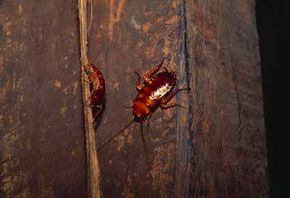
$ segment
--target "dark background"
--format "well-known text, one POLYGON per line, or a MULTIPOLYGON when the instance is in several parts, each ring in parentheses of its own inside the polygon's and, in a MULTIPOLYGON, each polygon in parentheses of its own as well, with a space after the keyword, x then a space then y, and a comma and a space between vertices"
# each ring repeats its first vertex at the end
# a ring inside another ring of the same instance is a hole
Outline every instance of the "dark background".
POLYGON ((290 38, 290 1, 266 0, 257 0, 256 8, 257 14, 257 23, 260 42, 260 47, 263 81, 264 103, 265 122, 267 135, 267 145, 268 153, 270 194, 272 198, 281 197, 289 197, 289 189, 290 189, 288 173, 289 165, 288 160, 289 162, 289 140, 286 136, 289 131, 289 117, 286 108, 287 101, 285 96, 290 92, 286 82, 286 73, 285 68, 289 65, 290 53, 289 36, 290 38))

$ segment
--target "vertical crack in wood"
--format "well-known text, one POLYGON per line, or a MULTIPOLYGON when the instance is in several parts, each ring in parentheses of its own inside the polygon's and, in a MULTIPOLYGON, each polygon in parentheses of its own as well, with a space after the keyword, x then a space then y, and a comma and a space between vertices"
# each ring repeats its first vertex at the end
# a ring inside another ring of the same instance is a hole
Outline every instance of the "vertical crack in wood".
MULTIPOLYGON (((181 126, 177 123, 177 130, 176 151, 176 163, 177 163, 175 171, 176 178, 175 187, 176 190, 175 193, 177 197, 189 197, 190 193, 190 186, 189 186, 191 178, 191 173, 190 175, 191 168, 191 164, 192 140, 191 142, 192 136, 190 130, 192 123, 192 112, 188 110, 192 109, 192 99, 191 95, 187 95, 186 97, 187 106, 187 110, 181 109, 182 110, 177 109, 177 121, 178 123, 180 121, 178 112, 181 112, 182 114, 186 114, 185 120, 186 126, 181 126), (183 131, 178 130, 180 127, 183 127, 183 131)), ((189 63, 189 53, 187 43, 187 30, 186 7, 186 0, 181 1, 180 13, 181 17, 182 43, 181 42, 182 63, 183 69, 182 67, 183 74, 182 83, 189 87, 189 76, 190 72, 189 63)), ((178 101, 178 95, 177 98, 178 101)))
MULTIPOLYGON (((92 111, 89 105, 84 105, 84 116, 86 136, 86 141, 87 163, 87 177, 88 197, 93 198, 97 198, 101 197, 100 184, 99 185, 100 171, 97 156, 95 137, 95 133, 93 125, 93 120, 92 111)), ((88 64, 87 51, 87 42, 88 44, 87 37, 87 0, 79 0, 78 3, 79 9, 80 31, 80 43, 81 61, 81 65, 85 65, 88 64)), ((81 68, 81 78, 83 97, 83 105, 88 100, 90 96, 90 91, 88 82, 87 76, 81 68)))
POLYGON ((240 97, 240 93, 238 89, 238 81, 237 72, 234 63, 233 58, 231 53, 232 51, 230 43, 230 36, 228 36, 227 43, 230 55, 229 53, 229 55, 230 65, 232 69, 232 78, 234 87, 235 95, 236 93, 237 109, 237 115, 238 123, 235 131, 237 132, 239 142, 241 142, 241 133, 243 129, 242 114, 242 105, 240 97))

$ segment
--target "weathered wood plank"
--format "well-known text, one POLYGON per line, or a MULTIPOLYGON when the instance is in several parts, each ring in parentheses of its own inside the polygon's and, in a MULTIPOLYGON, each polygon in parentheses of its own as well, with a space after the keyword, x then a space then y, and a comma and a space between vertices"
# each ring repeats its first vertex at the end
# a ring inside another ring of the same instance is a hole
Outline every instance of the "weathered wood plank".
POLYGON ((0 197, 84 197, 86 193, 86 176, 82 108, 80 87, 79 60, 79 42, 77 14, 77 1, 35 1, 31 0, 23 2, 17 1, 0 1, 0 93, 0 197))
POLYGON ((188 193, 191 197, 267 197, 268 191, 266 173, 266 161, 265 132, 263 123, 262 99, 260 69, 254 11, 254 1, 228 1, 224 0, 216 1, 197 1, 186 1, 187 37, 187 47, 189 56, 190 82, 192 89, 193 104, 191 108, 193 115, 191 126, 193 154, 191 157, 192 161, 190 189, 188 193))
MULTIPOLYGON (((182 43, 183 39, 183 30, 181 16, 181 1, 127 1, 123 0, 117 1, 97 1, 93 10, 94 19, 92 32, 91 51, 98 56, 96 63, 104 70, 108 89, 106 109, 104 113, 103 121, 100 125, 97 132, 97 140, 99 145, 132 119, 131 111, 123 107, 131 104, 136 94, 135 84, 136 78, 134 71, 142 72, 159 63, 165 57, 165 65, 171 70, 176 71, 179 79, 178 86, 183 87, 187 86, 183 80, 184 72, 184 60, 182 43)), ((176 175, 175 168, 177 159, 175 156, 177 115, 181 117, 186 123, 187 117, 183 116, 188 110, 181 111, 174 109, 162 112, 158 110, 151 120, 149 132, 145 135, 150 161, 148 165, 146 162, 140 132, 140 128, 138 123, 131 125, 122 135, 102 149, 99 153, 102 179, 102 188, 105 197, 133 196, 152 197, 160 196, 167 197, 174 193, 174 188, 176 175)), ((179 126, 181 134, 184 130, 183 126, 179 126)))
POLYGON ((105 196, 145 196, 227 197, 241 197, 258 196, 263 197, 267 195, 266 162, 259 61, 253 1, 206 1, 163 1, 159 2, 127 1, 111 1, 99 1, 94 8, 95 19, 93 34, 94 35, 92 49, 98 56, 97 62, 104 69, 108 84, 107 107, 104 118, 97 135, 98 143, 104 141, 129 121, 132 116, 123 106, 130 104, 135 95, 135 77, 132 71, 143 71, 157 63, 161 56, 166 56, 165 65, 177 72, 179 87, 186 87, 188 82, 192 89, 190 95, 180 94, 177 98, 178 103, 185 105, 188 109, 179 109, 163 112, 157 111, 151 121, 151 126, 146 138, 150 153, 149 171, 146 164, 138 124, 133 125, 121 136, 104 148, 100 153, 103 192, 105 196))

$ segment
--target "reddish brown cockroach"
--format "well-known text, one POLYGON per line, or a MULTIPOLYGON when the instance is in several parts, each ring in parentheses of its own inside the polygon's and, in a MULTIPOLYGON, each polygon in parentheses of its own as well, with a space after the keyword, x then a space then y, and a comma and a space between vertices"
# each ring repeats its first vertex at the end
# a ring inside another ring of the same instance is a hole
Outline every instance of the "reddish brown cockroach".
MULTIPOLYGON (((82 66, 84 70, 84 71, 88 76, 88 82, 90 87, 90 91, 91 93, 90 98, 85 102, 86 106, 89 102, 89 104, 92 109, 93 115, 95 119, 98 118, 103 111, 105 106, 105 89, 106 89, 105 85, 105 81, 102 73, 98 68, 98 67, 92 64, 87 64, 82 66)), ((93 3, 91 0, 90 5, 90 20, 87 32, 91 32, 90 31, 92 27, 93 15, 93 3)))
POLYGON ((124 127, 110 138, 97 149, 99 150, 102 148, 113 139, 120 134, 134 122, 139 122, 141 126, 142 139, 145 147, 145 142, 143 133, 142 124, 147 119, 147 130, 148 128, 148 121, 157 108, 166 109, 177 106, 183 107, 175 103, 169 104, 167 103, 180 91, 185 90, 189 90, 189 88, 181 89, 174 89, 176 82, 176 76, 175 72, 170 71, 165 67, 163 67, 164 70, 160 72, 157 72, 162 68, 164 58, 161 63, 146 72, 143 76, 144 83, 141 82, 141 77, 139 73, 135 72, 138 77, 136 84, 136 88, 138 92, 132 107, 134 119, 131 121, 124 127))
POLYGON ((89 82, 88 82, 90 86, 91 95, 89 99, 90 105, 93 111, 94 117, 95 118, 97 118, 103 110, 105 102, 105 81, 102 73, 101 72, 95 65, 91 64, 88 64, 83 66, 85 72, 88 76, 89 82))

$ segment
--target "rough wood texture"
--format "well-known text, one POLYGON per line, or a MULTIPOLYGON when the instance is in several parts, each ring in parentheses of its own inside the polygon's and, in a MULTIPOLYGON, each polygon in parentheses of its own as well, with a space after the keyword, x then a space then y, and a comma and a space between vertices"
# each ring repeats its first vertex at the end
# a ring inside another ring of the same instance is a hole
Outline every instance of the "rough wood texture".
POLYGON ((212 0, 206 1, 186 1, 187 35, 187 47, 189 56, 189 77, 192 90, 193 102, 191 108, 193 115, 191 125, 193 154, 191 158, 192 163, 190 188, 187 193, 196 197, 268 197, 268 190, 266 172, 266 159, 265 134, 263 118, 261 84, 260 69, 254 11, 255 11, 254 1, 232 1, 224 0, 216 1, 212 0))
POLYGON ((86 197, 86 175, 85 150, 80 82, 80 69, 77 1, 70 2, 54 0, 8 1, 0 1, 0 129, 0 197, 46 197, 86 197))
MULTIPOLYGON (((93 28, 92 32, 93 36, 91 42, 97 44, 91 46, 98 56, 97 63, 102 69, 107 83, 107 103, 103 121, 97 131, 97 141, 99 145, 132 119, 131 110, 125 109, 126 105, 130 105, 136 94, 135 87, 136 76, 133 71, 142 72, 161 62, 163 56, 167 57, 164 64, 171 70, 176 71, 179 79, 178 87, 188 87, 184 79, 185 74, 183 48, 183 37, 184 29, 181 16, 181 1, 164 2, 149 1, 111 1, 99 1, 95 3, 93 28)), ((98 153, 101 167, 101 180, 104 197, 157 197, 161 196, 166 197, 174 195, 178 169, 183 163, 176 154, 177 128, 179 134, 188 132, 188 128, 181 126, 188 121, 188 109, 174 109, 162 112, 158 110, 151 119, 149 132, 145 136, 146 141, 149 152, 150 163, 146 163, 140 132, 139 124, 133 124, 120 136, 105 147, 98 153)), ((187 106, 187 93, 182 93, 179 102, 187 106)))
MULTIPOLYGON (((145 135, 147 145, 149 152, 149 163, 146 162, 138 123, 133 124, 120 136, 111 142, 98 153, 101 171, 101 187, 104 197, 267 197, 266 160, 259 61, 254 11, 254 1, 244 0, 190 0, 154 1, 101 0, 94 1, 93 14, 94 18, 89 35, 90 59, 95 61, 105 76, 107 85, 106 108, 96 135, 97 145, 109 138, 132 119, 131 110, 125 109, 136 96, 134 71, 142 72, 159 63, 164 55, 166 67, 177 72, 178 88, 191 87, 190 93, 180 93, 174 100, 185 107, 156 112, 151 119, 149 131, 145 135)), ((1 167, 4 171, 1 177, 1 193, 7 195, 41 195, 45 197, 62 195, 79 195, 85 191, 85 159, 80 91, 79 87, 78 32, 76 2, 70 5, 57 1, 39 1, 20 6, 3 0, 1 4, 0 20, 2 25, 0 70, 1 76, 1 128, 6 133, 1 133, 1 167)))
POLYGON ((129 105, 136 95, 135 86, 136 77, 134 71, 142 72, 156 64, 165 56, 165 65, 176 72, 179 80, 178 87, 192 87, 191 92, 179 94, 177 102, 187 107, 186 109, 173 109, 162 112, 158 110, 152 117, 146 140, 150 155, 150 163, 146 163, 138 124, 133 125, 103 149, 99 152, 102 180, 102 189, 105 197, 170 197, 267 197, 266 159, 259 58, 257 48, 257 38, 254 11, 254 1, 213 0, 207 1, 141 1, 112 0, 96 2, 93 13, 96 19, 93 23, 92 51, 98 56, 97 62, 104 71, 108 86, 107 107, 104 117, 97 134, 97 142, 101 143, 132 119, 131 112, 123 107, 129 105))

